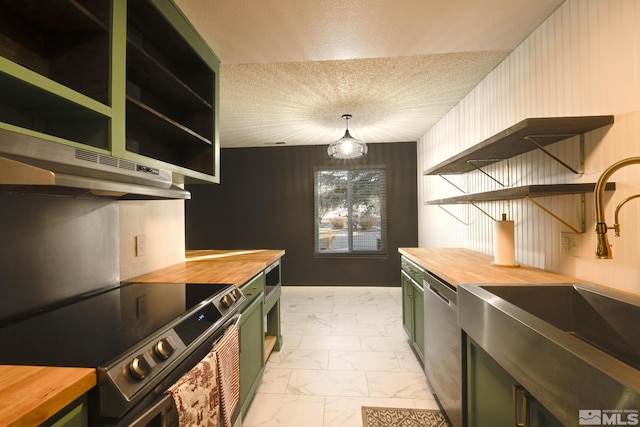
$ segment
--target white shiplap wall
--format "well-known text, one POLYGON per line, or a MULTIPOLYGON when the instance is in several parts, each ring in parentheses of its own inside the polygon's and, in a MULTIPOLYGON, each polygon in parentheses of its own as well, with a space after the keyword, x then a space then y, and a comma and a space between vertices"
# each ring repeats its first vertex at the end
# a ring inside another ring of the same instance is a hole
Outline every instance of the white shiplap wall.
MULTIPOLYGON (((568 0, 533 33, 501 64, 418 142, 419 242, 420 247, 463 247, 489 254, 493 251, 493 221, 479 210, 469 206, 444 206, 448 211, 469 224, 465 225, 437 206, 425 206, 424 201, 460 194, 440 177, 422 176, 422 170, 438 163, 528 117, 570 116, 612 114, 616 117, 614 125, 585 135, 585 173, 574 175, 537 150, 512 159, 508 162, 509 174, 505 173, 506 161, 487 168, 514 186, 542 183, 595 182, 605 168, 616 161, 631 156, 640 156, 640 0, 568 0)), ((622 236, 616 238, 610 230, 609 238, 613 245, 614 260, 596 260, 593 249, 595 245, 592 194, 586 194, 586 233, 581 235, 581 257, 572 257, 560 253, 560 233, 569 229, 527 200, 482 203, 481 208, 496 218, 506 211, 516 223, 516 259, 520 263, 566 274, 640 294, 640 200, 630 201, 621 211, 622 236)), ((617 183, 617 191, 607 196, 606 221, 612 226, 615 206, 625 197, 640 192, 640 164, 618 171, 611 179, 617 183)), ((581 212, 581 196, 553 196, 536 200, 570 223, 579 227, 581 212)), ((469 192, 497 189, 496 183, 476 172, 451 178, 469 192)), ((572 165, 579 165, 578 137, 550 146, 554 153, 572 165)))

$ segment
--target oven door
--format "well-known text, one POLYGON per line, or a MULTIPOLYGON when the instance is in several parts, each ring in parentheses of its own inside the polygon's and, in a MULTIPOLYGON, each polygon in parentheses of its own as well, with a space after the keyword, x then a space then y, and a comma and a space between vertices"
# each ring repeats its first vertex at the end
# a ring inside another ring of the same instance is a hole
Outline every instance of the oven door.
MULTIPOLYGON (((238 328, 241 314, 235 314, 223 327, 216 331, 201 345, 196 349, 170 374, 147 396, 137 405, 120 419, 101 419, 99 425, 105 427, 179 427, 178 412, 172 396, 165 392, 186 374, 208 355, 229 327, 233 325, 238 328)), ((240 427, 239 404, 233 416, 233 427, 240 427)))
POLYGON ((139 416, 128 424, 131 427, 178 427, 179 425, 178 416, 175 404, 171 395, 165 394, 160 400, 139 416))
MULTIPOLYGON (((172 397, 167 394, 162 397, 158 402, 137 418, 127 425, 130 427, 179 427, 178 415, 175 404, 172 397)), ((234 418, 235 421, 232 427, 241 427, 242 421, 238 413, 234 418)))

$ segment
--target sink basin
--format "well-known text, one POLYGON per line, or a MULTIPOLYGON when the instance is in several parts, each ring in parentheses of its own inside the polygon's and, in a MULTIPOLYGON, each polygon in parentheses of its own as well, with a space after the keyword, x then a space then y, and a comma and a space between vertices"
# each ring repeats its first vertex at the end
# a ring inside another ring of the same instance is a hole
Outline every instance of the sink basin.
POLYGON ((458 285, 458 323, 465 332, 565 425, 578 425, 579 410, 640 410, 640 297, 602 287, 586 284, 561 283, 557 284, 458 285))
POLYGON ((510 286, 482 286, 482 288, 563 331, 577 337, 635 368, 640 370, 640 306, 596 292, 580 285, 522 286, 512 285, 510 286))

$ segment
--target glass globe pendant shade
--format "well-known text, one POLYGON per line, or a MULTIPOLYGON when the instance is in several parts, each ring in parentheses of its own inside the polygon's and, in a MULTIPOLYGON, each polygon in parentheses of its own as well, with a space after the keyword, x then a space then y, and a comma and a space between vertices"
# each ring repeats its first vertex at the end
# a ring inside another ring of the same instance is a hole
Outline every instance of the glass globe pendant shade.
POLYGON ((367 154, 368 149, 366 144, 353 138, 350 134, 348 128, 348 121, 351 117, 351 115, 346 114, 342 116, 347 122, 347 128, 343 137, 339 140, 329 145, 327 152, 330 157, 338 159, 353 159, 361 157, 367 154))

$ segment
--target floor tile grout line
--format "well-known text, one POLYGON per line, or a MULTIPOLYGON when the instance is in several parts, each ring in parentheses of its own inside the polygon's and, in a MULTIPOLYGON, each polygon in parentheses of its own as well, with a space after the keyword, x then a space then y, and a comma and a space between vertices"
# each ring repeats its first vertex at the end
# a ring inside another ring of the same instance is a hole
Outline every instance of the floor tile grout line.
MULTIPOLYGON (((334 326, 345 318, 339 321, 338 316, 353 316, 354 325, 366 325, 371 316, 378 316, 391 318, 396 317, 401 318, 401 310, 382 310, 382 294, 398 296, 396 304, 401 303, 398 292, 391 292, 376 290, 376 297, 371 297, 371 291, 367 297, 356 293, 360 291, 368 292, 366 288, 356 289, 355 297, 348 296, 354 289, 333 289, 323 298, 316 291, 312 292, 317 303, 325 304, 330 301, 332 302, 331 310, 326 314, 330 314, 326 318, 329 322, 329 335, 322 335, 326 337, 338 337, 334 343, 327 340, 327 346, 325 350, 315 349, 306 349, 309 354, 325 351, 322 359, 326 359, 326 367, 325 371, 344 372, 349 370, 341 370, 331 369, 331 352, 353 353, 370 353, 373 361, 378 352, 392 353, 393 365, 398 371, 386 369, 372 372, 382 372, 387 374, 404 373, 417 373, 415 369, 410 369, 410 366, 403 365, 402 361, 406 359, 402 354, 410 354, 410 348, 399 351, 377 351, 376 346, 380 346, 382 342, 390 343, 403 336, 395 330, 401 322, 376 322, 372 324, 379 325, 371 328, 380 330, 379 335, 362 335, 361 331, 356 334, 358 342, 347 350, 335 347, 335 343, 346 335, 340 335, 340 329, 334 326), (342 304, 338 307, 336 303, 339 299, 338 294, 343 296, 341 302, 350 301, 354 304, 360 303, 372 306, 370 312, 350 311, 345 311, 348 305, 342 304), (377 341, 376 338, 382 338, 382 341, 377 341), (383 340, 388 338, 390 341, 383 340)), ((329 411, 335 411, 337 399, 341 399, 346 396, 324 394, 320 395, 304 395, 309 396, 321 397, 323 410, 321 422, 322 427, 329 427, 329 423, 335 420, 336 413, 329 415, 329 411), (328 402, 328 397, 332 398, 332 408, 328 402)), ((417 408, 417 400, 430 401, 428 397, 399 398, 379 396, 372 397, 369 370, 356 370, 366 378, 366 396, 359 397, 355 396, 351 397, 355 401, 362 399, 402 400, 417 408)), ((283 309, 283 323, 287 323, 286 318, 287 313, 297 316, 299 319, 306 318, 309 324, 323 317, 318 313, 317 318, 313 318, 313 313, 302 314, 302 312, 283 309)), ((297 292, 291 297, 283 292, 284 308, 300 308, 300 303, 295 300, 301 292, 297 292)), ((292 333, 297 339, 292 350, 301 350, 307 330, 303 329, 292 333)), ((291 391, 291 382, 293 375, 297 368, 285 368, 279 365, 274 368, 283 369, 289 369, 284 392, 291 391)), ((356 414, 354 420, 361 425, 361 416, 356 414)), ((339 415, 339 417, 349 416, 353 419, 353 414, 339 415)), ((389 355, 385 355, 386 363, 390 360, 389 355)), ((293 427, 288 425, 278 424, 282 427, 293 427)), ((276 425, 271 424, 264 427, 271 427, 276 425)), ((353 331, 358 330, 353 325, 353 331)))

